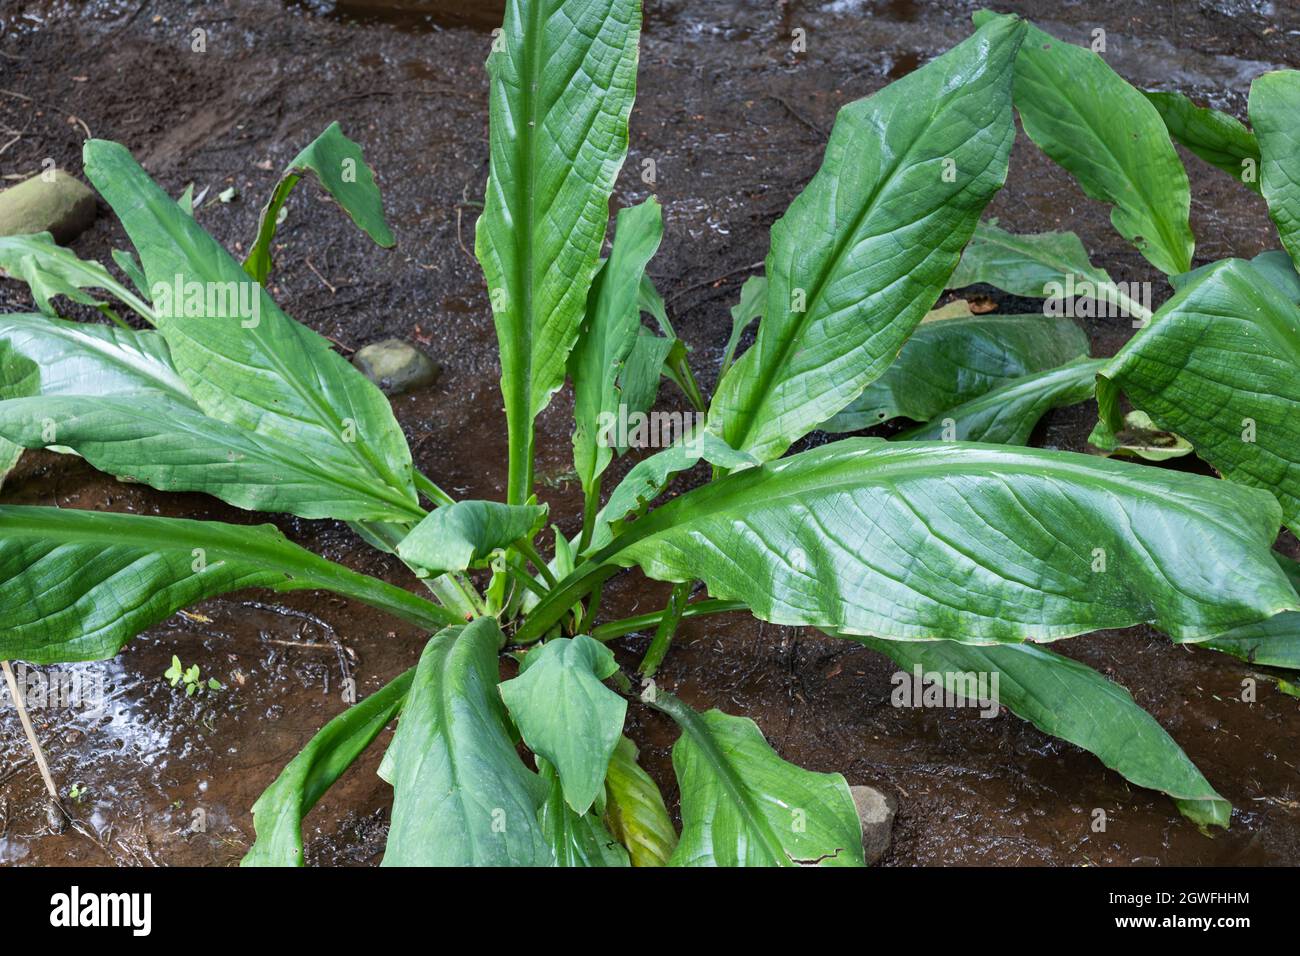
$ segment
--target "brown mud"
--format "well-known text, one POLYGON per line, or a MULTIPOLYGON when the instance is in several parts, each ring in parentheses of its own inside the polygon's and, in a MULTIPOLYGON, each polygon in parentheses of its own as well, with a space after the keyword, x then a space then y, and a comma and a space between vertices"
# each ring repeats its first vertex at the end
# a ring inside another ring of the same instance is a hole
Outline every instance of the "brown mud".
MULTIPOLYGON (((380 3, 118 0, 0 0, 0 174, 15 180, 37 172, 46 156, 77 175, 86 134, 123 141, 168 190, 237 188, 234 202, 205 204, 198 219, 232 250, 245 247, 280 168, 335 118, 375 166, 399 247, 377 250, 309 185, 295 193, 279 237, 273 286, 281 304, 347 351, 392 335, 416 342, 444 367, 436 385, 393 401, 421 469, 460 495, 503 494, 504 436, 493 333, 480 272, 469 252, 487 167, 485 58, 493 4, 426 2, 397 15, 380 3), (193 30, 205 30, 206 53, 192 52, 193 30)), ((901 807, 887 864, 1300 864, 1300 703, 1261 680, 1256 703, 1239 700, 1250 666, 1134 628, 1056 644, 1131 689, 1236 808, 1230 831, 1203 836, 1163 796, 1134 788, 1098 761, 1006 714, 988 721, 967 710, 900 710, 889 706, 891 663, 857 646, 735 615, 686 623, 659 679, 694 704, 752 716, 786 759, 896 792, 901 807), (1109 815, 1105 834, 1090 830, 1095 807, 1109 815)), ((139 636, 113 661, 62 668, 104 689, 101 712, 50 706, 33 712, 57 781, 84 793, 68 804, 82 825, 58 835, 48 826, 40 782, 11 708, 0 712, 0 864, 235 864, 252 840, 250 804, 341 703, 340 681, 353 675, 363 696, 413 663, 424 635, 373 610, 324 595, 245 592, 208 602, 139 636), (227 686, 189 699, 162 679, 174 654, 227 686)), ((630 151, 614 205, 643 200, 642 161, 654 159, 667 236, 651 268, 706 389, 712 385, 740 284, 767 252, 767 229, 816 169, 837 108, 922 64, 966 35, 973 3, 851 0, 828 2, 648 1, 630 151), (794 28, 806 30, 807 52, 790 51, 794 28)), ((1240 116, 1254 74, 1293 61, 1300 44, 1300 9, 1278 1, 1037 3, 1001 3, 1074 42, 1106 29, 1109 61, 1136 84, 1179 89, 1240 116)), ((1163 280, 1109 228, 1107 213, 1022 139, 992 212, 1014 231, 1072 228, 1116 279, 1150 281, 1163 298, 1163 280)), ((0 500, 239 521, 261 520, 199 495, 169 495, 103 478, 78 459, 27 454, 0 500)), ((305 825, 310 862, 372 865, 382 853, 390 792, 374 773, 381 747, 374 747, 321 802, 305 825)), ((1198 263, 1276 245, 1262 202, 1188 154, 1198 263)), ((580 496, 566 473, 570 406, 563 392, 540 421, 542 494, 566 531, 574 531, 580 496)), ((336 523, 275 519, 294 540, 344 563, 416 589, 415 579, 336 523)), ((652 772, 675 802, 666 720, 634 703, 628 723, 652 772)), ((1083 451, 1096 408, 1083 406, 1052 415, 1035 438, 1041 444, 1083 451)), ((612 582, 606 606, 612 616, 661 607, 666 589, 627 574, 612 582)), ((73 248, 104 263, 126 238, 103 204, 99 221, 73 248)), ((1111 354, 1132 333, 1126 319, 1086 321, 1096 355, 1111 354)), ((0 282, 0 310, 30 309, 24 290, 0 282)), ((634 665, 645 635, 619 642, 622 661, 634 665)), ((1009 311, 1036 308, 1035 303, 997 298, 1009 311)), ((668 385, 661 406, 684 407, 668 385)))

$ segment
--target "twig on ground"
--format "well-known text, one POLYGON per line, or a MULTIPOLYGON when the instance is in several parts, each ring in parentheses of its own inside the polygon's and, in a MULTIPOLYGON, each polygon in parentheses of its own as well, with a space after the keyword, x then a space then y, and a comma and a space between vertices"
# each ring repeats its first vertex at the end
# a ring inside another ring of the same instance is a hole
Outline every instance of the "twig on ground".
POLYGON ((0 662, 8 687, 11 699, 28 740, 34 758, 49 795, 52 807, 59 815, 65 825, 71 818, 63 806, 49 770, 44 754, 28 715, 10 662, 6 660, 0 662))

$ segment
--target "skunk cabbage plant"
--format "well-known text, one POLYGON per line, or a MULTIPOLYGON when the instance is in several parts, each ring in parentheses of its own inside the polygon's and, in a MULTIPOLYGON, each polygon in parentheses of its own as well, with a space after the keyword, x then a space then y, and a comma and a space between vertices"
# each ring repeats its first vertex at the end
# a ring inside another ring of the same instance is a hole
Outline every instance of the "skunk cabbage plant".
POLYGON ((30 448, 78 454, 99 470, 166 491, 203 492, 241 509, 347 522, 367 543, 398 556, 428 587, 424 595, 346 568, 293 544, 276 527, 0 504, 0 658, 44 663, 109 659, 137 634, 192 603, 243 588, 328 590, 420 626, 431 636, 412 668, 327 722, 251 808, 257 835, 245 865, 302 865, 302 817, 388 725, 397 724, 379 771, 394 791, 385 865, 862 865, 861 829, 846 779, 786 763, 750 719, 693 707, 652 680, 682 619, 730 611, 819 630, 929 671, 999 675, 1001 706, 1087 750, 1137 785, 1166 792, 1192 822, 1227 826, 1231 809, 1169 736, 1117 683, 1044 645, 1090 632, 1148 623, 1171 638, 1286 667, 1298 664, 1296 568, 1272 551, 1282 525, 1300 529, 1300 186, 1300 73, 1258 79, 1249 103, 1254 132, 1165 94, 1142 95, 1091 52, 1056 41, 1016 17, 981 14, 968 40, 838 114, 820 169, 773 227, 763 274, 746 282, 713 400, 706 402, 646 270, 664 235, 656 198, 619 210, 607 253, 610 198, 627 150, 642 15, 637 0, 511 0, 489 59, 490 168, 475 245, 498 338, 508 457, 505 501, 457 500, 419 470, 385 396, 316 333, 292 319, 265 289, 276 223, 293 184, 311 174, 372 239, 391 245, 371 168, 335 123, 288 166, 241 265, 114 142, 85 143, 85 173, 117 215, 135 250, 114 255, 132 288, 41 235, 0 239, 0 269, 30 286, 40 312, 0 317, 0 467, 30 448), (1159 310, 1112 282, 1071 233, 1017 234, 981 217, 1006 178, 1017 110, 1027 136, 1112 210, 1114 227, 1179 288, 1159 310), (1252 156, 1286 254, 1193 270, 1188 181, 1170 135, 1237 173, 1252 156), (1125 451, 1122 396, 1213 464, 1225 480, 1115 458, 1024 447, 1047 410, 1092 397, 1099 381, 1104 450, 1125 451), (1084 333, 1062 314, 989 316, 935 304, 946 289, 979 282, 1059 303, 1055 285, 1127 311, 1143 327, 1114 359, 1091 358, 1084 333), (552 537, 534 485, 535 419, 568 381, 574 393, 573 461, 586 505, 579 532, 552 537), (698 427, 637 462, 615 487, 601 487, 612 459, 628 449, 610 422, 650 410, 664 376, 703 412, 698 427), (624 731, 629 705, 654 707, 681 729, 671 754, 681 799, 675 819, 624 731), (673 586, 667 608, 629 620, 602 619, 602 585, 628 568, 673 586), (630 632, 655 631, 638 671, 624 673, 607 644, 630 632), (915 424, 890 439, 858 436, 802 447, 812 431, 854 432, 899 417, 915 424), (59 295, 100 309, 114 324, 68 322, 50 304, 59 295), (681 495, 664 496, 671 478, 704 461, 713 478, 681 495))

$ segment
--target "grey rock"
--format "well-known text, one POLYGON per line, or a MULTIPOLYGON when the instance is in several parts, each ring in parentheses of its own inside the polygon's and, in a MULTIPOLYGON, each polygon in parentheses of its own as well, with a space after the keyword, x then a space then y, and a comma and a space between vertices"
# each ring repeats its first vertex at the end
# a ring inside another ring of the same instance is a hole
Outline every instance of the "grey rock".
POLYGON ((867 865, 873 865, 883 857, 890 845, 893 825, 897 809, 897 801, 895 797, 870 786, 861 785, 849 787, 862 825, 864 854, 867 865))
POLYGON ((425 354, 409 344, 399 339, 388 339, 362 347, 355 355, 352 361, 356 368, 389 395, 398 394, 430 384, 436 380, 440 370, 425 354))
POLYGON ((0 192, 0 236, 21 235, 50 232, 56 242, 65 244, 73 240, 92 224, 96 214, 96 195, 83 183, 62 170, 55 169, 48 182, 42 173, 0 192))

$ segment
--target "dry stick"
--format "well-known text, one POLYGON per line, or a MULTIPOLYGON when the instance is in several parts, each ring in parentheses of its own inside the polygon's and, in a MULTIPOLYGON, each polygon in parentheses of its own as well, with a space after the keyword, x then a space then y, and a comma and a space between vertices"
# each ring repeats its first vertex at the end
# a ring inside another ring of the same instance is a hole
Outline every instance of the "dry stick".
POLYGON ((3 670, 13 704, 18 714, 40 773, 50 796, 53 805, 65 820, 69 818, 61 803, 57 789, 52 779, 45 757, 26 710, 10 662, 6 660, 0 662, 0 666, 3 670))

